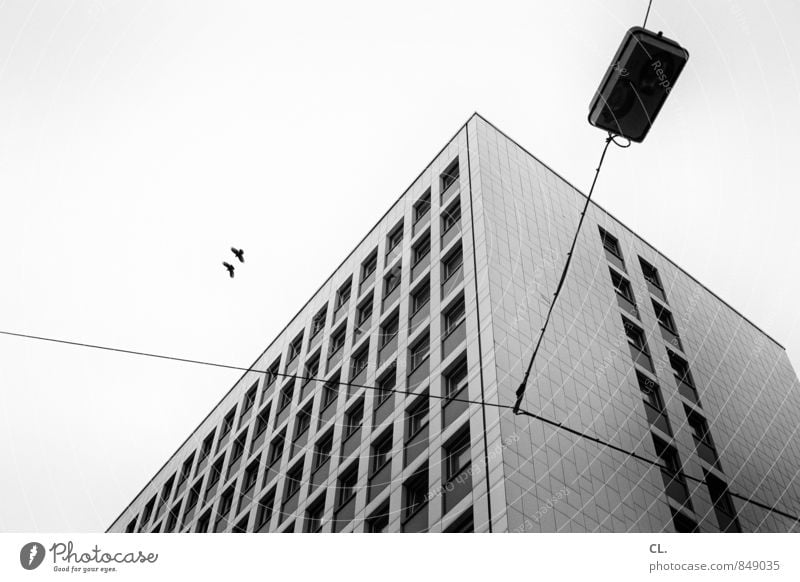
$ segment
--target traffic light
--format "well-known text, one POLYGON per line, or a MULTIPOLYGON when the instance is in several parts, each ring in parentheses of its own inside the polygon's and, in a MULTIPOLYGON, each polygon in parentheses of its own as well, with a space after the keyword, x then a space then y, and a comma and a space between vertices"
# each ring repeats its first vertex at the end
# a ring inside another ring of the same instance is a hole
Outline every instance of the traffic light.
POLYGON ((674 86, 689 57, 689 53, 676 42, 640 27, 634 27, 628 30, 590 105, 589 121, 592 125, 636 142, 643 141, 668 95, 674 86))

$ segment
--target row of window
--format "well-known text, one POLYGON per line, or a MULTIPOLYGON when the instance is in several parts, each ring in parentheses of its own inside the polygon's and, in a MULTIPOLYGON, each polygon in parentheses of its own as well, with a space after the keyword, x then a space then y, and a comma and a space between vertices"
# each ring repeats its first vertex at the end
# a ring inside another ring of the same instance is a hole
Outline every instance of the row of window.
MULTIPOLYGON (((656 452, 662 464, 661 470, 667 494, 683 508, 693 510, 692 504, 678 452, 675 446, 669 442, 674 437, 659 385, 642 371, 636 369, 637 380, 644 398, 645 412, 652 429, 651 434, 656 452), (666 440, 660 436, 657 431, 662 433, 666 440)), ((695 441, 698 454, 702 459, 721 472, 719 461, 705 418, 699 411, 700 403, 687 361, 668 348, 667 352, 680 392, 699 409, 684 404, 684 410, 695 441)), ((612 283, 617 294, 619 306, 628 314, 641 320, 630 282, 623 273, 627 273, 618 240, 600 227, 601 239, 610 263, 619 270, 609 267, 612 283)), ((674 319, 666 304, 666 296, 657 269, 639 256, 640 265, 649 290, 654 297, 651 301, 663 336, 667 343, 679 350, 683 349, 674 319)), ((741 531, 726 483, 708 471, 703 471, 721 531, 741 531)), ((654 375, 656 371, 648 348, 644 330, 623 315, 622 319, 634 363, 654 375)), ((671 508, 675 529, 680 532, 698 531, 696 522, 681 511, 671 508)))

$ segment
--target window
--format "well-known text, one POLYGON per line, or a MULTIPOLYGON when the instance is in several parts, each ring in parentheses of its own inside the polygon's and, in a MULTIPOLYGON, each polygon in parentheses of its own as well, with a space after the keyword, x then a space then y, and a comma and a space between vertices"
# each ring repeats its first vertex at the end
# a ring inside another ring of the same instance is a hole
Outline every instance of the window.
POLYGON ((393 229, 390 233, 387 238, 386 252, 387 256, 401 244, 403 239, 403 226, 402 222, 393 229))
POLYGON ((684 408, 687 415, 688 422, 695 440, 703 443, 709 447, 714 448, 713 442, 706 419, 701 415, 693 411, 684 405, 684 408))
POLYGON ((242 410, 242 417, 251 410, 254 405, 256 401, 257 392, 258 386, 257 380, 253 385, 247 392, 245 395, 242 410))
POLYGON ((430 282, 427 277, 423 282, 414 289, 411 294, 411 315, 415 314, 426 305, 430 302, 430 282))
POLYGON ((609 268, 613 285, 617 294, 621 296, 629 302, 635 305, 635 299, 630 282, 615 271, 609 268))
POLYGON ((639 258, 640 264, 644 278, 650 283, 659 289, 663 291, 663 288, 658 271, 655 267, 640 257, 639 258))
POLYGON ((413 217, 414 223, 416 223, 427 215, 431 207, 431 191, 430 187, 417 202, 413 205, 413 217))
POLYGON ((323 437, 315 444, 314 455, 312 465, 312 472, 323 465, 329 460, 332 448, 332 444, 333 440, 331 431, 323 437))
POLYGON ((341 286, 337 292, 335 304, 335 309, 338 311, 342 306, 346 305, 349 301, 351 293, 351 289, 352 283, 349 279, 345 284, 341 286))
POLYGON ((685 507, 692 508, 692 504, 682 471, 680 460, 677 450, 672 446, 667 444, 662 440, 653 436, 654 445, 662 466, 661 470, 665 485, 667 494, 674 499, 682 503, 685 507))
POLYGON ((294 361, 301 353, 302 346, 303 334, 301 333, 289 344, 288 361, 290 362, 294 361))
POLYGON ((442 227, 441 229, 442 233, 446 233, 451 228, 455 226, 460 222, 461 216, 461 211, 460 202, 457 202, 449 207, 442 215, 442 227))
POLYGON ((220 433, 219 441, 221 446, 225 439, 231 431, 233 427, 234 423, 235 415, 235 406, 227 413, 223 420, 221 428, 220 433))
POLYGON ((416 265, 427 256, 430 254, 431 246, 431 240, 430 233, 425 233, 415 244, 412 249, 412 266, 416 265))
POLYGON ((390 427, 388 431, 376 439, 373 443, 371 449, 371 455, 370 476, 375 475, 389 461, 392 448, 392 430, 390 427))
POLYGON ((312 411, 311 404, 298 412, 295 423, 295 440, 304 434, 309 429, 311 422, 312 411))
POLYGON ((231 455, 229 465, 232 465, 236 462, 243 456, 245 448, 245 441, 247 432, 246 430, 235 440, 231 450, 231 455))
POLYGON ((638 384, 641 391, 646 402, 657 411, 660 412, 664 410, 664 405, 659 386, 652 380, 637 370, 636 372, 638 384))
POLYGON ((368 518, 367 523, 367 533, 384 533, 388 531, 389 525, 389 507, 388 504, 378 509, 373 515, 368 518))
POLYGON ((268 369, 265 376, 264 387, 262 391, 261 404, 265 402, 267 397, 270 393, 270 389, 277 379, 278 377, 280 366, 280 358, 278 358, 268 369))
POLYGON ((179 492, 183 486, 189 478, 190 476, 194 460, 194 453, 192 453, 184 462, 182 466, 179 478, 177 488, 179 492))
POLYGON ((214 437, 214 431, 212 431, 204 440, 202 444, 198 461, 198 472, 200 471, 203 464, 207 459, 211 453, 213 445, 214 437))
POLYGON ((678 335, 677 328, 673 317, 670 311, 655 301, 652 302, 655 313, 660 325, 665 329, 675 335, 678 335))
POLYGON ((294 378, 285 385, 281 389, 278 407, 278 410, 281 411, 287 408, 291 404, 293 396, 294 386, 294 378))
POLYGON ((233 504, 234 491, 234 487, 232 486, 224 492, 221 497, 218 509, 216 528, 218 530, 222 527, 224 527, 224 520, 230 512, 233 504))
POLYGON ((644 332, 637 326, 625 318, 623 317, 623 323, 628 340, 631 345, 641 352, 648 354, 648 350, 644 332))
POLYGON ((682 358, 678 356, 671 351, 667 350, 670 362, 677 380, 693 388, 695 385, 689 368, 689 364, 682 358))
POLYGON ((256 512, 256 529, 263 528, 269 521, 271 517, 275 499, 275 492, 274 490, 263 496, 259 502, 256 512))
POLYGON ((446 533, 474 533, 474 520, 472 507, 470 508, 443 531, 446 533))
POLYGON ((249 521, 249 515, 241 519, 232 529, 232 533, 246 533, 247 529, 248 519, 249 521))
POLYGON ((305 533, 313 533, 321 531, 323 523, 322 521, 324 513, 325 501, 324 493, 319 499, 310 504, 306 514, 304 529, 305 533))
POLYGON ((250 492, 257 482, 259 466, 258 459, 249 465, 245 470, 242 483, 239 507, 240 512, 251 500, 250 492))
POLYGON ((324 330, 325 326, 326 319, 327 313, 327 303, 319 312, 312 318, 311 329, 311 337, 315 337, 319 333, 324 330))
POLYGON ((283 450, 285 442, 285 431, 282 431, 278 436, 274 438, 270 445, 267 460, 268 466, 272 465, 280 460, 283 450))
POLYGON ((449 335, 452 332, 465 320, 465 302, 463 296, 457 300, 445 311, 443 331, 445 336, 449 335))
POLYGON ((396 369, 393 368, 385 374, 378 382, 376 394, 376 398, 378 405, 379 405, 388 399, 393 393, 396 383, 396 369))
POLYGON ((218 483, 221 477, 223 470, 224 458, 224 454, 215 462, 211 469, 209 476, 207 491, 209 490, 218 483))
POLYGON ((672 508, 670 508, 672 514, 674 527, 678 533, 694 533, 698 531, 698 526, 693 520, 684 514, 672 508))
POLYGON ((338 482, 337 499, 337 508, 344 505, 355 495, 356 491, 358 464, 356 462, 343 472, 338 482))
POLYGON ((407 418, 407 434, 409 438, 413 436, 421 430, 428 423, 429 407, 429 401, 427 391, 413 403, 406 412, 407 418))
POLYGON ((384 299, 389 296, 392 292, 400 286, 402 269, 400 264, 398 264, 389 271, 387 275, 384 276, 384 290, 383 297, 384 299))
POLYGON ((445 467, 445 477, 448 482, 455 478, 467 468, 471 463, 471 457, 470 438, 468 429, 461 432, 448 443, 444 446, 445 467))
POLYGON ((362 399, 358 401, 345 415, 343 431, 343 440, 346 439, 358 431, 363 421, 364 404, 362 399))
POLYGON ((459 179, 459 169, 458 158, 452 162, 440 176, 440 188, 442 193, 446 192, 447 189, 459 179))
POLYGON ((460 246, 455 252, 451 253, 448 257, 443 260, 442 267, 443 272, 442 273, 443 280, 446 281, 459 272, 462 266, 463 256, 460 246))
POLYGON ((393 340, 399 331, 399 319, 397 313, 387 320, 381 325, 380 336, 380 343, 379 347, 383 347, 393 340))
POLYGON ((312 379, 316 377, 319 371, 320 357, 319 353, 317 353, 308 360, 305 365, 305 369, 304 373, 305 379, 305 383, 312 381, 312 379))
POLYGON ((453 398, 459 394, 467 385, 468 371, 466 357, 461 362, 454 367, 450 372, 446 373, 444 378, 445 390, 445 397, 449 399, 453 398))
POLYGON ((300 463, 288 471, 286 477, 286 486, 284 498, 286 501, 300 490, 302 482, 302 474, 303 470, 302 461, 300 463))
POLYGON ((735 518, 736 511, 726 483, 712 474, 704 472, 706 482, 715 510, 721 511, 724 515, 725 521, 720 520, 720 528, 724 531, 740 531, 739 525, 735 518))
POLYGON ((350 380, 354 378, 367 368, 368 365, 369 345, 368 341, 361 350, 356 354, 352 358, 350 380))
POLYGON ((172 489, 174 484, 175 474, 167 480, 163 486, 161 491, 159 505, 157 513, 160 515, 162 509, 169 501, 172 493, 172 489))
POLYGON ((135 516, 134 519, 127 525, 125 529, 126 533, 134 533, 136 528, 136 526, 137 520, 135 516))
POLYGON ((428 486, 428 475, 427 466, 424 469, 413 476, 404 484, 404 518, 408 518, 414 515, 420 509, 424 506, 427 500, 428 486))
POLYGON ((414 370, 427 359, 429 352, 430 345, 428 332, 427 331, 421 335, 424 335, 409 349, 409 369, 414 370))
POLYGON ((339 375, 338 374, 323 386, 321 406, 323 410, 336 401, 338 394, 339 375))
POLYGON ((329 348, 329 357, 335 354, 344 346, 346 337, 346 325, 343 325, 331 335, 330 343, 329 348))
POLYGON ((270 407, 268 406, 261 410, 256 417, 254 433, 253 436, 253 442, 266 431, 268 424, 269 417, 270 411, 270 407))
POLYGON ((153 497, 145 506, 140 524, 140 530, 150 521, 155 505, 156 501, 156 497, 153 497))
POLYGON ((600 232, 601 239, 605 250, 609 252, 618 258, 622 260, 622 255, 619 244, 618 239, 600 227, 598 227, 600 232))
POLYGON ((361 331, 365 331, 370 321, 373 310, 373 297, 371 293, 368 298, 358 307, 356 314, 356 322, 361 331))
POLYGON ((208 532, 210 524, 211 518, 211 509, 210 509, 198 520, 196 530, 197 533, 204 533, 208 532))
POLYGON ((194 508, 199 500, 202 484, 202 478, 194 484, 187 495, 187 498, 185 510, 187 512, 194 508))
POLYGON ((372 252, 368 258, 362 263, 361 268, 361 282, 365 281, 373 274, 374 274, 377 268, 377 250, 372 252))

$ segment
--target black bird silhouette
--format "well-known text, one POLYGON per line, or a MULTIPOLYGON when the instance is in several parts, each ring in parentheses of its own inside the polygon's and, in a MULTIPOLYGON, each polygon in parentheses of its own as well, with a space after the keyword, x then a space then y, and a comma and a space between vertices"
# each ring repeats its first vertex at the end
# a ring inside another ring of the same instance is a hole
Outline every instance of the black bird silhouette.
POLYGON ((233 247, 231 247, 231 251, 234 253, 241 263, 244 263, 244 253, 243 249, 237 249, 233 247))
POLYGON ((226 262, 222 263, 227 270, 231 278, 235 277, 234 276, 234 266, 226 262))

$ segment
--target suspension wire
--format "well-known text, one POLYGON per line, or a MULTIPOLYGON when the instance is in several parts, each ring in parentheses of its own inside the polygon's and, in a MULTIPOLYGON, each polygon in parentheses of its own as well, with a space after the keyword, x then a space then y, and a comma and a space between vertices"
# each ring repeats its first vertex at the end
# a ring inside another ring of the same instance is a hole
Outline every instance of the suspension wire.
POLYGON ((590 188, 578 222, 560 279, 551 302, 527 367, 521 383, 516 392, 516 401, 513 408, 515 414, 519 414, 520 407, 524 396, 531 371, 542 342, 552 314, 567 276, 576 245, 591 199, 601 169, 609 146, 612 142, 619 147, 625 148, 630 146, 630 140, 625 145, 615 141, 615 135, 609 132, 590 188))
MULTIPOLYGON (((664 464, 613 444, 591 434, 577 430, 557 421, 526 410, 520 410, 509 405, 431 394, 417 394, 408 390, 386 389, 376 386, 328 380, 311 376, 302 376, 295 374, 289 374, 200 360, 171 356, 160 354, 55 338, 0 330, 1 335, 113 352, 193 364, 281 377, 321 382, 330 385, 342 385, 410 396, 419 396, 452 402, 460 402, 484 407, 488 406, 504 410, 513 410, 515 414, 532 418, 581 438, 595 443, 672 473, 672 469, 664 464)), ((729 495, 786 518, 800 523, 800 516, 793 515, 747 496, 728 490, 729 495)), ((708 485, 706 480, 688 474, 682 471, 681 475, 690 480, 702 484, 708 485)), ((611 136, 608 141, 612 141, 611 136)))
POLYGON ((653 0, 649 0, 647 9, 643 24, 642 23, 642 28, 646 28, 646 26, 650 11, 652 3, 653 0))

